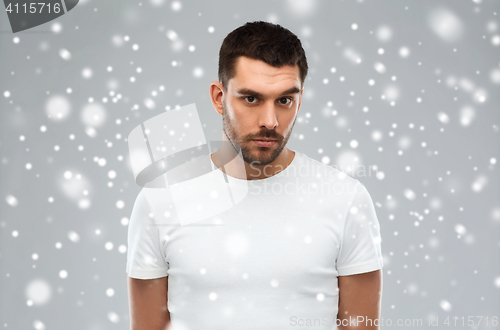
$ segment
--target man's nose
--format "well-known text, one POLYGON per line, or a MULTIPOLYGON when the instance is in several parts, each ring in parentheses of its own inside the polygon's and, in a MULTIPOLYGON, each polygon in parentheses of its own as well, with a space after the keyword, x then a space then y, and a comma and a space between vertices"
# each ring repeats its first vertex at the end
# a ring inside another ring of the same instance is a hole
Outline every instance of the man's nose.
POLYGON ((259 112, 259 127, 265 126, 267 128, 271 130, 278 126, 278 123, 276 109, 274 104, 270 102, 263 105, 259 112))

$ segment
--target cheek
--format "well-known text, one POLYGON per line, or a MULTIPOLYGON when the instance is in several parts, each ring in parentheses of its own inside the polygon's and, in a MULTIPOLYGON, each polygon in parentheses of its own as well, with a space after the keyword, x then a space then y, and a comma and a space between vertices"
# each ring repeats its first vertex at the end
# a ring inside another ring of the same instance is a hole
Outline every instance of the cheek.
POLYGON ((240 120, 238 112, 238 110, 233 107, 232 102, 229 102, 229 104, 226 104, 226 112, 227 118, 231 123, 234 126, 238 125, 239 120, 240 120))
POLYGON ((226 113, 227 119, 229 119, 229 120, 233 125, 236 120, 235 121, 235 116, 233 110, 231 109, 232 110, 227 110, 226 113))
POLYGON ((238 130, 240 136, 242 132, 246 132, 248 129, 247 127, 249 122, 251 121, 251 118, 248 118, 248 114, 244 115, 245 114, 240 113, 236 110, 234 110, 231 114, 230 121, 231 119, 231 124, 234 128, 238 130))
POLYGON ((284 132, 287 133, 292 129, 295 117, 295 114, 289 117, 285 118, 284 119, 284 132))

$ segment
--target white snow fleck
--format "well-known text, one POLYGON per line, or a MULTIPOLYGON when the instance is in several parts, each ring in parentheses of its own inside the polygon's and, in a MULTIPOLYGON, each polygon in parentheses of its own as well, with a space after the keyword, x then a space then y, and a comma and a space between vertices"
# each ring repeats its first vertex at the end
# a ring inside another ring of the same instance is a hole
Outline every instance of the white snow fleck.
POLYGON ((492 45, 496 47, 499 46, 500 46, 500 35, 494 35, 493 37, 492 35, 491 41, 492 45))
POLYGON ((286 8, 291 11, 292 14, 296 16, 303 17, 304 17, 311 14, 315 12, 318 4, 318 0, 310 0, 306 1, 300 0, 288 0, 286 4, 286 8))
POLYGON ((372 132, 371 137, 374 141, 380 141, 382 139, 383 135, 382 131, 376 130, 372 132))
POLYGON ((354 64, 358 64, 362 62, 361 55, 355 50, 351 48, 345 48, 343 52, 343 56, 352 63, 354 64))
POLYGON ((399 49, 399 54, 402 58, 406 58, 410 55, 410 51, 408 47, 407 47, 404 46, 399 49))
POLYGON ((201 67, 197 67, 193 69, 193 75, 197 78, 199 78, 203 76, 204 75, 204 71, 201 67))
POLYGON ((500 84, 500 69, 496 68, 495 68, 491 70, 490 75, 490 79, 492 83, 496 84, 500 84))
POLYGON ((478 89, 474 91, 474 95, 473 96, 475 101, 480 103, 484 103, 486 101, 487 97, 487 92, 483 89, 478 89))
POLYGON ((374 65, 374 69, 379 73, 384 73, 386 72, 386 68, 384 64, 379 62, 376 62, 374 65))
POLYGON ((405 136, 400 137, 400 139, 398 141, 398 145, 401 149, 405 150, 409 148, 411 146, 412 142, 411 138, 410 137, 405 135, 405 136))
POLYGON ((16 197, 12 195, 7 195, 6 197, 6 201, 10 206, 15 207, 18 205, 18 201, 16 197))
POLYGON ((416 197, 416 195, 414 191, 410 189, 405 189, 404 191, 404 195, 407 199, 412 200, 414 200, 416 197))
POLYGON ((428 17, 428 23, 432 31, 441 39, 447 42, 454 42, 460 39, 463 33, 463 24, 460 18, 453 12, 446 8, 442 7, 433 10, 428 17))
POLYGON ((399 99, 400 93, 399 87, 396 85, 389 85, 387 86, 386 86, 383 92, 383 98, 387 99, 389 101, 395 101, 399 99))
POLYGON ((446 300, 441 300, 440 303, 440 307, 445 311, 450 311, 452 308, 451 304, 446 300))
POLYGON ((179 1, 173 1, 171 4, 171 9, 176 12, 180 11, 182 8, 182 3, 179 1))
POLYGON ((156 107, 156 103, 150 98, 146 98, 143 103, 144 103, 145 106, 149 109, 154 109, 156 107))
POLYGON ((122 209, 123 208, 125 204, 122 200, 118 200, 116 203, 116 207, 119 209, 122 209))
POLYGON ((456 224, 454 227, 454 228, 457 233, 458 234, 462 236, 466 234, 467 232, 466 227, 461 224, 456 224))
POLYGON ((71 104, 66 96, 60 95, 52 95, 47 101, 45 105, 45 111, 49 119, 56 121, 60 121, 64 120, 68 117, 71 112, 71 104))
POLYGON ((445 124, 447 124, 449 121, 449 117, 446 113, 442 112, 439 112, 437 115, 439 121, 445 124))
POLYGON ((35 320, 33 323, 33 328, 34 326, 35 330, 45 330, 46 328, 43 322, 39 320, 35 320))
POLYGON ((89 103, 84 106, 80 114, 80 118, 85 125, 93 128, 98 127, 102 125, 106 122, 107 117, 107 113, 105 108, 101 104, 97 103, 89 103))
POLYGON ((123 37, 120 35, 114 35, 112 38, 112 42, 114 46, 119 47, 123 45, 124 41, 123 37))
POLYGON ((178 34, 173 30, 168 30, 166 33, 167 38, 171 40, 171 41, 175 41, 178 40, 178 34))
POLYGON ((469 126, 474 119, 476 115, 476 113, 475 109, 470 106, 466 105, 460 109, 460 115, 459 113, 460 119, 460 124, 465 127, 469 126))
POLYGON ((70 231, 68 234, 68 238, 73 242, 75 242, 73 243, 79 242, 80 238, 78 234, 74 231, 70 231))
POLYGON ((389 26, 383 25, 379 27, 376 32, 377 39, 383 42, 386 42, 392 39, 393 33, 392 29, 389 26))
POLYGON ((34 304, 39 305, 43 305, 49 302, 52 295, 52 290, 50 284, 46 281, 42 279, 36 279, 29 282, 26 287, 25 292, 27 299, 31 300, 34 304))
POLYGON ((72 57, 71 53, 66 49, 61 49, 59 52, 60 57, 64 59, 65 60, 70 60, 72 57))
POLYGON ((114 312, 109 312, 107 315, 109 320, 113 323, 117 323, 121 320, 120 319, 119 315, 114 312))
MULTIPOLYGON (((60 33, 62 30, 62 25, 58 22, 54 23, 53 23, 51 27, 52 32, 56 33, 60 33)), ((61 9, 62 11, 62 8, 61 9)))
POLYGON ((479 175, 474 181, 471 186, 471 188, 474 192, 478 192, 482 191, 485 186, 488 182, 488 180, 486 176, 484 175, 479 175))
POLYGON ((165 0, 150 0, 150 2, 154 7, 158 7, 162 6, 165 2, 165 0))
POLYGON ((115 289, 109 288, 106 290, 106 294, 109 298, 110 297, 114 296, 115 291, 113 290, 115 289))

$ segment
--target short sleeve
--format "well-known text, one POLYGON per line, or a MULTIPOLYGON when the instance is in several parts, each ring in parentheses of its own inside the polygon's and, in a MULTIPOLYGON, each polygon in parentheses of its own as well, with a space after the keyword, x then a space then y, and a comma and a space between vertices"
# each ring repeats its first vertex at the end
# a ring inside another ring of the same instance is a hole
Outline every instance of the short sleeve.
POLYGON ((130 277, 141 279, 150 279, 168 276, 168 265, 162 252, 160 242, 159 227, 156 223, 155 218, 146 195, 145 187, 139 193, 135 201, 131 215, 128 228, 128 247, 126 271, 130 277))
POLYGON ((383 260, 381 252, 381 240, 379 223, 371 197, 364 185, 357 181, 355 188, 355 192, 352 201, 348 207, 341 237, 341 242, 337 259, 337 270, 339 276, 358 274, 377 270, 383 268, 383 260))

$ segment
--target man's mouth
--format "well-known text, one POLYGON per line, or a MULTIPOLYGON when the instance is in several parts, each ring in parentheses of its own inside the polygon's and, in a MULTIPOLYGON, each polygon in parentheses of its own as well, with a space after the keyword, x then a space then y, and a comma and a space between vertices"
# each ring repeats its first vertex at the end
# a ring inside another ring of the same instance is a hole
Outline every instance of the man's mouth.
POLYGON ((272 147, 277 141, 278 140, 268 139, 256 139, 252 140, 257 146, 264 147, 272 147))

